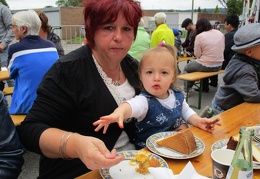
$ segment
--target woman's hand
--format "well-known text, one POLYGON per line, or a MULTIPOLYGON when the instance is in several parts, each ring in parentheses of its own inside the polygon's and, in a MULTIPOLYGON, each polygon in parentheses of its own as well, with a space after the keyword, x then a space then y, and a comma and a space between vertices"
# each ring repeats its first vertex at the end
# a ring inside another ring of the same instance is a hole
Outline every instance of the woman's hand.
POLYGON ((77 134, 76 135, 72 137, 78 137, 78 139, 74 139, 78 142, 77 143, 75 147, 74 145, 78 158, 85 164, 87 168, 92 170, 104 168, 109 168, 117 164, 123 160, 125 158, 122 156, 116 156, 116 149, 114 149, 110 152, 105 145, 104 142, 96 138, 92 137, 84 136, 77 134))

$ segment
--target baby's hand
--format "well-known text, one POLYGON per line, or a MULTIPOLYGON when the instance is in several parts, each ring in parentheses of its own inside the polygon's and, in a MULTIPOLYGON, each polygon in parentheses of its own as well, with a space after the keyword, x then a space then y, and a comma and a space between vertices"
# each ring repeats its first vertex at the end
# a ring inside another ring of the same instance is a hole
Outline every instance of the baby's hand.
POLYGON ((220 119, 211 120, 211 119, 206 118, 202 118, 200 128, 207 131, 212 132, 214 131, 215 127, 215 125, 221 126, 221 123, 219 121, 220 119))
POLYGON ((102 117, 97 121, 92 124, 95 126, 97 126, 95 130, 95 132, 97 132, 103 127, 104 127, 103 132, 103 134, 105 134, 109 126, 109 124, 114 123, 112 122, 116 122, 118 123, 120 128, 121 128, 125 127, 123 125, 123 120, 120 120, 120 117, 116 117, 111 115, 107 115, 109 116, 104 116, 102 117))

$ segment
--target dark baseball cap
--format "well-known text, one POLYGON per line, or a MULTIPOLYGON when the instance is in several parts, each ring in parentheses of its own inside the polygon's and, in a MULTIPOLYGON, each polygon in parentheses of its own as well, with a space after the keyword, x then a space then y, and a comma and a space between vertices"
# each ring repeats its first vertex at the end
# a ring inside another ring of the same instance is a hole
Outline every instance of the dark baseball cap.
POLYGON ((181 27, 184 28, 185 28, 191 23, 193 23, 191 19, 190 18, 186 18, 182 23, 181 27))

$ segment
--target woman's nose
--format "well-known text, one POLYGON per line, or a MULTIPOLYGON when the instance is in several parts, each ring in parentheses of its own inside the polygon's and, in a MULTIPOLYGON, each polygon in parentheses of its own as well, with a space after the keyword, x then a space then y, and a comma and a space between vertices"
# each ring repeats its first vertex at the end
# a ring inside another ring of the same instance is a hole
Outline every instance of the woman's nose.
POLYGON ((120 30, 115 30, 114 33, 114 40, 117 41, 121 41, 122 39, 122 31, 120 30))

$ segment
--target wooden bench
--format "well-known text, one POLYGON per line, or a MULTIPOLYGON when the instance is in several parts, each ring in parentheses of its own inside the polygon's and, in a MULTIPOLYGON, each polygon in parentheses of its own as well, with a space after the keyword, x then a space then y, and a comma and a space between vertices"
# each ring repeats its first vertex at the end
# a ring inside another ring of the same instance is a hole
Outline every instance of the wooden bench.
POLYGON ((5 96, 14 94, 13 93, 14 87, 5 87, 3 90, 4 97, 5 96))
POLYGON ((14 126, 18 126, 22 124, 20 123, 25 119, 26 115, 25 114, 23 115, 10 115, 14 124, 16 125, 14 126))
POLYGON ((11 79, 10 78, 9 73, 6 69, 5 71, 0 71, 0 81, 7 80, 11 79))
MULTIPOLYGON (((202 93, 203 81, 202 79, 206 78, 220 74, 224 73, 224 70, 218 70, 220 71, 212 72, 195 72, 184 74, 178 75, 178 77, 177 78, 181 80, 190 81, 199 81, 200 85, 199 90, 198 105, 198 109, 201 109, 201 99, 202 93)), ((188 103, 188 96, 189 98, 188 91, 190 89, 187 89, 187 93, 186 100, 188 103)))
POLYGON ((187 61, 187 63, 191 60, 196 58, 194 57, 179 57, 177 60, 177 62, 180 62, 187 61))

